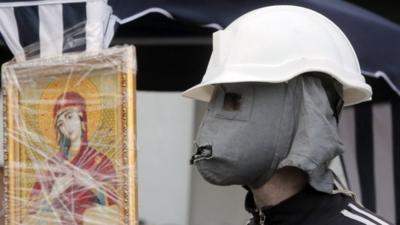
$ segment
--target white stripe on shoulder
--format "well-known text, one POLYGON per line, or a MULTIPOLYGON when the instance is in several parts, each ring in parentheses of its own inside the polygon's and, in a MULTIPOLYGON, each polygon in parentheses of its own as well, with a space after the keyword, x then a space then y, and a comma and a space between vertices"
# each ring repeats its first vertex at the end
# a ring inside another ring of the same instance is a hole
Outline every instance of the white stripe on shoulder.
POLYGON ((366 216, 375 221, 379 224, 386 225, 390 225, 390 224, 377 217, 366 211, 362 209, 351 203, 350 202, 349 207, 358 212, 366 216))
POLYGON ((366 225, 376 225, 376 223, 374 223, 369 220, 368 220, 365 218, 355 214, 345 209, 340 212, 345 216, 349 218, 357 221, 362 223, 366 225))

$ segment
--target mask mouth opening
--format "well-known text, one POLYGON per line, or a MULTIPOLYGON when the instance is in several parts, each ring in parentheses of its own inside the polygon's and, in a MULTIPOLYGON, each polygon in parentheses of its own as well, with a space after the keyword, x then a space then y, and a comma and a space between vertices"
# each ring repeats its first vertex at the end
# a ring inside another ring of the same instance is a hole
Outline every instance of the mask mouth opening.
POLYGON ((195 153, 192 156, 190 160, 190 165, 192 165, 196 162, 202 160, 207 160, 213 158, 212 153, 212 145, 204 145, 202 146, 198 146, 195 153))

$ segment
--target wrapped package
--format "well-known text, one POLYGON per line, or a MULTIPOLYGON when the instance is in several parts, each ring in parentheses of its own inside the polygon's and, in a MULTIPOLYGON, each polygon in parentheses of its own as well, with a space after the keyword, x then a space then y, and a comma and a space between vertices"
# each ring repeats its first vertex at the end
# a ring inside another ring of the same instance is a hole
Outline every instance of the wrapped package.
POLYGON ((3 65, 2 72, 3 110, 4 114, 5 182, 5 225, 124 225, 137 224, 136 148, 135 93, 136 62, 134 48, 129 46, 111 48, 97 52, 69 53, 59 57, 29 60, 24 62, 10 62, 3 65))

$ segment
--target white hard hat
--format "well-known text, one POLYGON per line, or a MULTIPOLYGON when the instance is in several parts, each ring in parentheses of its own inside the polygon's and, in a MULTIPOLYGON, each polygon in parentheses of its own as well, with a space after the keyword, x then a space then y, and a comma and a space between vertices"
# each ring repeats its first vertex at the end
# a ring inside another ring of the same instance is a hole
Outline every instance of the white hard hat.
POLYGON ((229 25, 226 29, 213 33, 213 50, 206 73, 201 83, 184 92, 184 96, 203 101, 210 101, 215 85, 226 83, 251 82, 262 82, 273 83, 284 82, 306 72, 321 72, 331 76, 343 85, 343 99, 346 106, 366 101, 371 99, 372 91, 362 75, 357 57, 351 44, 344 34, 334 23, 324 16, 314 11, 302 7, 281 5, 261 8, 250 12, 242 16, 229 25))

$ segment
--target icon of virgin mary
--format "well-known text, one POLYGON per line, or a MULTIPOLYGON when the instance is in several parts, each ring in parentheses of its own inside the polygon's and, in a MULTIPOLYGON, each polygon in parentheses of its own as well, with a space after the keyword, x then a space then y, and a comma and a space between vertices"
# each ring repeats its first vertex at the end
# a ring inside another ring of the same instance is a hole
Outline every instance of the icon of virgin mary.
POLYGON ((75 92, 67 92, 59 96, 53 108, 53 118, 48 121, 54 123, 58 146, 58 151, 55 156, 49 158, 45 164, 45 168, 38 175, 34 184, 33 189, 30 195, 28 214, 32 217, 41 218, 37 215, 46 215, 56 222, 43 224, 80 225, 84 225, 84 215, 87 210, 94 207, 104 207, 116 205, 118 200, 115 192, 117 183, 116 176, 116 172, 111 160, 105 155, 99 152, 89 145, 88 141, 86 104, 84 98, 79 94, 75 92))

